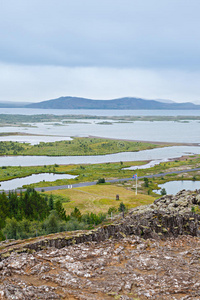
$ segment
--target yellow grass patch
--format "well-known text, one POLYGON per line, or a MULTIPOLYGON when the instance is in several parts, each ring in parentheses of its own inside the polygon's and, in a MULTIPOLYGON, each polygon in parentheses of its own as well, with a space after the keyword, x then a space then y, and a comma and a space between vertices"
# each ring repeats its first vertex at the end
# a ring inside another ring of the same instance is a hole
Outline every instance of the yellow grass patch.
POLYGON ((97 213, 102 212, 107 212, 110 207, 114 207, 118 208, 121 201, 129 208, 135 207, 139 205, 143 205, 148 204, 153 202, 155 198, 151 196, 141 194, 135 195, 135 192, 131 190, 128 190, 124 187, 120 187, 113 185, 96 185, 94 186, 84 187, 80 188, 76 188, 63 190, 58 190, 47 193, 49 194, 61 196, 64 198, 69 198, 71 202, 63 202, 63 205, 67 213, 71 213, 71 212, 75 207, 79 208, 82 214, 84 213, 91 212, 97 213), (119 201, 116 200, 117 193, 119 196, 119 201))

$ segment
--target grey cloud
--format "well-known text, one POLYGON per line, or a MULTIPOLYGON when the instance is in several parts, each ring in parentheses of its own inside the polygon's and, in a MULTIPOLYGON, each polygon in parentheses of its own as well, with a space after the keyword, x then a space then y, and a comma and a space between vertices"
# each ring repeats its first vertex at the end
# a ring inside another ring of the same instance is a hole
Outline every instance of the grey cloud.
POLYGON ((46 65, 96 67, 103 67, 162 68, 199 69, 200 65, 199 53, 200 43, 199 20, 200 3, 195 0, 161 0, 141 0, 83 0, 56 0, 28 0, 10 0, 3 3, 0 12, 0 37, 1 41, 0 56, 1 62, 32 65, 46 65))
POLYGON ((179 102, 190 101, 194 101, 199 102, 200 98, 199 88, 200 72, 183 72, 172 70, 168 71, 164 70, 158 70, 156 71, 144 69, 136 69, 96 68, 71 68, 52 66, 28 66, 4 65, 0 64, 0 100, 21 101, 31 101, 35 102, 69 95, 74 96, 86 97, 94 99, 109 99, 127 96, 143 97, 149 99, 171 99, 179 102))

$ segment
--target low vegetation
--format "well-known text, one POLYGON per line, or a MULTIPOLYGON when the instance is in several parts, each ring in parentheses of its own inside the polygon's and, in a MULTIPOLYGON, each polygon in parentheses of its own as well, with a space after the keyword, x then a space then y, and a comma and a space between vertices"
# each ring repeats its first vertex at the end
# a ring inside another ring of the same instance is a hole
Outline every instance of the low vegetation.
POLYGON ((48 114, 26 115, 18 115, 16 114, 12 115, 4 114, 0 114, 0 126, 7 125, 11 125, 16 126, 29 123, 55 122, 60 122, 67 123, 71 120, 88 120, 93 119, 102 120, 106 120, 110 121, 111 120, 123 122, 134 121, 181 121, 200 120, 200 116, 108 116, 86 115, 58 115, 48 114))
POLYGON ((132 177, 133 171, 129 170, 123 170, 123 168, 130 167, 131 165, 140 166, 146 163, 144 162, 127 162, 125 163, 120 162, 116 163, 91 164, 71 165, 58 165, 56 164, 52 165, 20 167, 21 166, 4 166, 0 167, 0 181, 13 179, 15 178, 19 178, 31 175, 31 174, 48 173, 65 174, 65 173, 73 175, 78 175, 77 179, 68 179, 58 180, 54 182, 41 182, 37 184, 32 185, 32 187, 39 187, 56 185, 71 184, 81 182, 98 180, 100 178, 119 178, 132 177))
POLYGON ((142 142, 135 142, 116 140, 107 139, 99 138, 75 138, 69 141, 67 140, 63 141, 49 142, 45 143, 41 141, 39 144, 33 145, 27 143, 23 143, 8 141, 0 141, 0 155, 35 155, 39 156, 43 155, 48 156, 69 156, 92 155, 102 155, 123 152, 134 152, 142 150, 151 149, 155 148, 160 146, 154 144, 142 142))

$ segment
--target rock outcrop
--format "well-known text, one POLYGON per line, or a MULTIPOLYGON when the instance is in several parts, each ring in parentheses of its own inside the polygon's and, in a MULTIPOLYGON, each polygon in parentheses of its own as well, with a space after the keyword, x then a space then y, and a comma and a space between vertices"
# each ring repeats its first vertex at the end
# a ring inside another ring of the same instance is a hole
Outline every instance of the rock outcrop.
POLYGON ((172 195, 167 195, 155 200, 153 204, 144 206, 137 207, 130 212, 128 216, 124 219, 123 224, 127 226, 133 227, 130 233, 141 236, 144 238, 157 238, 176 237, 179 235, 185 235, 200 236, 200 213, 200 194, 200 190, 190 191, 182 190, 174 196, 172 195))
POLYGON ((200 236, 200 215, 194 211, 198 211, 200 206, 200 189, 193 192, 183 190, 174 196, 170 195, 163 196, 159 199, 155 200, 153 204, 144 206, 140 206, 132 209, 124 219, 122 218, 110 225, 106 225, 91 231, 80 231, 72 233, 62 233, 54 235, 50 235, 42 238, 28 240, 19 246, 19 241, 15 246, 15 242, 13 242, 12 246, 0 251, 0 260, 9 255, 9 252, 15 251, 22 252, 39 251, 48 247, 54 247, 59 249, 68 246, 85 242, 89 242, 93 241, 98 242, 111 238, 122 238, 129 235, 136 235, 145 239, 150 238, 157 239, 171 237, 176 237, 179 235, 185 235, 200 236))

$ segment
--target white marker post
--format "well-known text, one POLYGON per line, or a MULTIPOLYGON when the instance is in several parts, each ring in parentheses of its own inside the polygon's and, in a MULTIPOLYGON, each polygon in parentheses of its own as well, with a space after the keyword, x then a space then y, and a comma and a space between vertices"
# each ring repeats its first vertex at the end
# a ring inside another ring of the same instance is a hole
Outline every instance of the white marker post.
POLYGON ((137 174, 134 174, 132 178, 135 179, 136 179, 136 193, 135 193, 137 196, 137 174))

